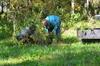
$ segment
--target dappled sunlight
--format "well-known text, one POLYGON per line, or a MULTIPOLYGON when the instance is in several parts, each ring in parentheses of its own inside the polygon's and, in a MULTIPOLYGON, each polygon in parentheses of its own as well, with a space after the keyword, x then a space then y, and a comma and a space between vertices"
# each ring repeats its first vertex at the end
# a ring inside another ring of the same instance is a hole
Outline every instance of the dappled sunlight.
POLYGON ((11 64, 15 64, 24 62, 24 60, 23 59, 15 58, 10 58, 6 60, 0 60, 0 65, 11 64))
MULTIPOLYGON (((34 60, 35 61, 39 61, 43 62, 41 61, 46 62, 51 60, 52 61, 56 56, 56 55, 60 54, 60 51, 57 50, 47 55, 43 55, 45 54, 41 55, 38 53, 40 55, 34 56, 34 53, 33 55, 29 55, 25 54, 22 56, 17 57, 13 58, 11 57, 7 59, 0 60, 0 65, 8 65, 6 64, 10 65, 9 64, 13 65, 11 64, 16 64, 24 62, 28 60, 30 61, 34 60)), ((42 50, 42 52, 43 52, 43 51, 42 50)))
POLYGON ((77 36, 77 30, 75 29, 68 29, 70 30, 66 30, 62 35, 62 40, 61 38, 62 42, 62 43, 67 44, 75 43, 79 42, 79 40, 77 36))
POLYGON ((91 22, 85 21, 81 21, 77 23, 71 28, 73 29, 82 28, 80 29, 89 28, 96 28, 100 27, 100 21, 91 22))
MULTIPOLYGON (((78 62, 78 65, 82 63, 85 64, 87 64, 87 62, 91 64, 93 61, 94 65, 96 62, 100 62, 96 60, 98 59, 97 58, 99 59, 100 58, 99 55, 100 50, 98 49, 100 49, 100 45, 98 45, 98 43, 94 45, 95 44, 89 44, 91 45, 79 43, 74 44, 76 43, 74 43, 70 45, 62 44, 52 45, 43 47, 43 46, 34 45, 31 47, 27 47, 19 48, 17 49, 21 54, 19 55, 20 54, 16 54, 17 56, 14 57, 10 56, 8 58, 2 59, 0 59, 0 65, 11 65, 15 66, 23 64, 25 64, 25 66, 27 66, 29 62, 33 65, 35 64, 39 65, 37 64, 47 65, 45 66, 49 65, 53 65, 57 64, 55 65, 59 64, 57 65, 61 64, 62 66, 62 64, 69 65, 67 64, 73 65, 73 64, 77 65, 78 62)), ((11 49, 13 50, 16 50, 16 47, 15 49, 11 49)), ((5 51, 7 51, 6 49, 5 51)), ((10 55, 10 53, 8 54, 10 55)))
POLYGON ((62 43, 69 44, 80 42, 79 41, 77 37, 67 37, 63 39, 62 42, 62 43))
MULTIPOLYGON (((0 66, 100 66, 100 42, 90 43, 84 43, 78 36, 78 28, 81 29, 85 36, 86 30, 84 33, 84 29, 87 28, 91 28, 89 29, 96 28, 100 28, 100 0, 0 0, 0 66)), ((91 32, 93 32, 94 33, 92 29, 91 32)))
POLYGON ((76 29, 70 29, 68 30, 67 30, 62 33, 62 37, 64 38, 73 36, 77 36, 77 32, 76 29))
MULTIPOLYGON (((53 43, 50 45, 34 45, 34 44, 29 46, 25 45, 20 45, 20 42, 18 46, 17 42, 14 42, 10 39, 13 39, 8 37, 6 38, 1 40, 0 43, 1 48, 0 49, 0 65, 3 66, 3 65, 8 66, 20 66, 24 64, 26 65, 24 66, 28 66, 28 64, 33 65, 31 66, 37 65, 37 66, 39 65, 46 66, 50 65, 49 66, 57 65, 55 66, 60 66, 65 65, 63 66, 69 65, 73 65, 71 66, 77 65, 81 65, 88 64, 89 62, 90 66, 93 62, 95 66, 97 62, 98 64, 99 62, 98 60, 100 59, 99 55, 100 49, 100 43, 91 43, 87 44, 87 43, 84 44, 80 42, 77 36, 77 32, 76 29, 70 28, 70 29, 65 31, 62 35, 62 37, 61 42, 57 44, 58 43, 53 43)), ((90 23, 89 25, 91 25, 90 23)))
POLYGON ((68 33, 69 34, 65 37, 64 37, 62 42, 58 44, 44 45, 32 45, 28 46, 20 45, 16 45, 15 41, 14 43, 10 40, 9 39, 3 40, 0 42, 1 46, 0 51, 0 65, 3 66, 3 65, 8 66, 19 66, 25 64, 25 66, 27 66, 30 62, 30 65, 34 66, 39 65, 46 66, 50 65, 50 66, 54 65, 58 66, 65 65, 73 65, 71 66, 78 65, 83 65, 89 63, 91 65, 93 62, 95 66, 97 62, 98 63, 99 63, 98 59, 100 59, 99 55, 100 49, 100 43, 95 43, 85 44, 81 43, 75 35, 75 33, 74 35, 75 31, 73 29, 71 32, 72 32, 70 35, 70 30, 68 33), (72 34, 74 34, 72 37, 71 35, 72 34))
POLYGON ((11 42, 11 38, 7 38, 0 41, 1 44, 6 43, 7 43, 11 42))

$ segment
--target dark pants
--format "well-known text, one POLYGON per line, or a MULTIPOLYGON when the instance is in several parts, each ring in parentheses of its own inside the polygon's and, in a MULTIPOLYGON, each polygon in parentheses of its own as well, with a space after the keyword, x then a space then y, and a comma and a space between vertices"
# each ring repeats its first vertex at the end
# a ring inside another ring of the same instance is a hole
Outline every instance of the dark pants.
MULTIPOLYGON (((49 33, 47 40, 49 44, 51 44, 53 40, 53 34, 52 36, 53 33, 52 32, 55 26, 48 26, 48 28, 46 28, 48 31, 48 35, 49 33)), ((55 36, 56 34, 55 38, 57 39, 57 43, 59 41, 60 37, 60 27, 59 25, 55 31, 55 36)))

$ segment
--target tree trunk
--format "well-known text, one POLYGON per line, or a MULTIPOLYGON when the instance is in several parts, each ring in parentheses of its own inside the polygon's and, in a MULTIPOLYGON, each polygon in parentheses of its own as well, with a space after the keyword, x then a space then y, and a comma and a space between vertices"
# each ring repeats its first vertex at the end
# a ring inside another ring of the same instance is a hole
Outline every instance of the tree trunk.
POLYGON ((14 18, 13 23, 13 34, 12 35, 14 41, 16 34, 16 22, 14 18))
POLYGON ((72 9, 71 14, 74 14, 74 7, 75 1, 73 0, 71 1, 71 5, 72 9))
POLYGON ((86 9, 87 17, 89 17, 89 0, 87 0, 86 3, 86 9))

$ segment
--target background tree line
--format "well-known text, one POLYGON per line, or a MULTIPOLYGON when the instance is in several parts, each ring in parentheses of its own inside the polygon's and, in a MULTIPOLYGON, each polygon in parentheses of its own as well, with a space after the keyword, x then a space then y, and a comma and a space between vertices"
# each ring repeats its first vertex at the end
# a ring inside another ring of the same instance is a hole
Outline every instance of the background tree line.
MULTIPOLYGON (((82 20, 87 20, 88 15, 89 17, 94 15, 95 14, 99 14, 100 4, 99 5, 100 1, 100 0, 0 0, 0 3, 4 2, 5 4, 6 2, 7 8, 7 12, 5 13, 0 14, 0 32, 10 33, 8 34, 15 36, 16 33, 24 27, 29 25, 30 24, 34 24, 32 23, 36 24, 37 27, 40 28, 42 27, 41 21, 48 15, 59 15, 61 17, 62 23, 62 30, 68 29, 72 26, 77 22, 81 21, 82 20)), ((38 29, 38 30, 40 33, 42 29, 38 29)))

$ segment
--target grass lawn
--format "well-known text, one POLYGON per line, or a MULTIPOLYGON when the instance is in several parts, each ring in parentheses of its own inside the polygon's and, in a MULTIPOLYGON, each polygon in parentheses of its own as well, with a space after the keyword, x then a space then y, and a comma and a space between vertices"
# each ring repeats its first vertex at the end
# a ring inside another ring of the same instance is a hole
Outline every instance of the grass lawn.
POLYGON ((28 46, 22 45, 18 45, 7 39, 3 40, 1 40, 0 43, 0 66, 100 66, 100 44, 98 43, 92 44, 94 43, 88 44, 82 44, 81 42, 77 42, 57 44, 47 45, 49 46, 45 45, 34 45, 28 46))
MULTIPOLYGON (((62 43, 57 44, 53 43, 52 45, 34 45, 34 44, 29 46, 21 45, 19 45, 15 42, 13 42, 9 39, 7 37, 3 38, 2 34, 1 37, 4 39, 0 39, 0 66, 100 66, 100 43, 92 43, 84 44, 77 40, 76 33, 75 31, 65 31, 63 35, 63 36, 67 35, 67 37, 64 37, 64 42, 62 43), (6 38, 8 39, 5 39, 6 38)), ((80 24, 76 25, 76 29, 78 27, 81 27, 79 26, 83 24, 81 24, 79 25, 80 24)), ((84 24, 86 23, 82 23, 84 24)))

